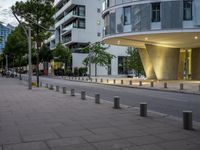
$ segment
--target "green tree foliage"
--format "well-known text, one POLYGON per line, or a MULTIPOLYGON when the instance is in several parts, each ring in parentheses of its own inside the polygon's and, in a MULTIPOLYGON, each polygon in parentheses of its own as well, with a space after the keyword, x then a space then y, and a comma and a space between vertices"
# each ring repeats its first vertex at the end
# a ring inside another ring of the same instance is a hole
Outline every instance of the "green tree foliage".
POLYGON ((28 0, 24 2, 22 1, 18 2, 17 1, 13 7, 12 5, 12 11, 19 16, 24 19, 26 23, 32 30, 32 36, 34 41, 36 41, 37 45, 37 62, 36 66, 37 70, 37 85, 39 88, 39 48, 41 44, 44 40, 50 36, 50 32, 49 34, 46 29, 48 29, 54 24, 54 20, 53 16, 55 12, 55 8, 53 7, 54 1, 55 0, 28 0))
POLYGON ((46 44, 43 44, 43 45, 40 50, 39 54, 40 62, 48 62, 53 59, 53 55, 51 50, 48 48, 46 44))
POLYGON ((129 70, 133 69, 137 77, 140 77, 141 75, 145 75, 144 69, 142 64, 140 56, 137 48, 129 47, 127 50, 127 54, 129 55, 128 60, 128 66, 129 70))
MULTIPOLYGON (((28 46, 26 37, 21 27, 17 26, 19 27, 16 27, 14 31, 10 34, 6 43, 6 44, 5 48, 3 52, 6 56, 7 54, 9 58, 15 59, 18 61, 19 68, 20 66, 21 68, 22 58, 28 50, 28 46)), ((12 59, 8 59, 10 60, 12 59)))
POLYGON ((72 58, 71 50, 68 48, 66 48, 60 43, 58 44, 57 45, 53 52, 54 59, 59 62, 62 62, 66 64, 65 66, 68 67, 66 68, 67 70, 70 63, 71 63, 71 56, 72 58))
POLYGON ((99 42, 92 44, 90 44, 86 47, 81 50, 84 52, 89 53, 89 54, 83 61, 83 65, 84 63, 87 67, 90 61, 91 61, 92 64, 95 64, 95 76, 97 76, 97 65, 104 66, 109 66, 111 61, 115 56, 107 52, 106 51, 108 47, 104 46, 99 42))

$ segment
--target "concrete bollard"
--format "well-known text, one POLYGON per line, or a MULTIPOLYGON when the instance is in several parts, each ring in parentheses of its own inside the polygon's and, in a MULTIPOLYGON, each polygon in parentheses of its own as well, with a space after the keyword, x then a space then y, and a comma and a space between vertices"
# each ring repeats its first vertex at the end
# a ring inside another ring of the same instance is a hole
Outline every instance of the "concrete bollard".
POLYGON ((93 79, 91 77, 90 81, 93 82, 93 79))
POLYGON ((116 79, 115 80, 114 78, 113 83, 116 84, 116 79))
POLYGON ((66 94, 66 87, 63 87, 63 94, 66 94))
POLYGON ((71 96, 75 96, 75 89, 71 89, 71 96))
POLYGON ((56 92, 59 92, 59 86, 56 86, 56 92))
POLYGON ((107 79, 107 83, 109 83, 109 79, 107 79))
POLYGON ((151 81, 150 86, 153 87, 154 87, 154 83, 155 82, 151 81))
POLYGON ((168 88, 167 83, 166 81, 164 84, 164 88, 168 88))
POLYGON ((130 80, 129 83, 129 85, 132 85, 132 80, 130 80))
POLYGON ((139 81, 139 86, 142 86, 142 81, 139 81))
POLYGON ((48 88, 48 83, 46 83, 45 87, 48 88))
POLYGON ((48 89, 53 90, 54 89, 53 85, 50 85, 50 88, 48 89))
POLYGON ((84 81, 84 77, 82 77, 82 81, 84 81))
POLYGON ((78 80, 80 80, 80 77, 78 77, 78 80))
POLYGON ((124 82, 123 81, 122 79, 121 82, 122 86, 124 82))
POLYGON ((147 103, 140 103, 140 116, 145 117, 147 116, 147 103))
POLYGON ((95 80, 96 83, 98 81, 96 77, 95 80))
POLYGON ((103 84, 103 79, 101 77, 101 81, 103 84))
POLYGON ((200 91, 200 84, 199 86, 199 93, 200 91))
POLYGON ((117 96, 115 96, 114 99, 114 104, 113 108, 116 109, 120 109, 120 98, 117 96))
POLYGON ((96 104, 100 104, 100 94, 95 94, 95 102, 96 104))
POLYGON ((180 90, 183 90, 184 88, 184 86, 182 82, 180 85, 180 90))
POLYGON ((86 100, 86 91, 81 91, 81 98, 82 100, 86 100))
POLYGON ((42 87, 42 82, 40 82, 40 87, 42 87))
POLYGON ((183 111, 183 128, 186 130, 192 130, 193 129, 192 116, 192 111, 183 111))
POLYGON ((88 81, 88 78, 86 78, 86 81, 88 81))

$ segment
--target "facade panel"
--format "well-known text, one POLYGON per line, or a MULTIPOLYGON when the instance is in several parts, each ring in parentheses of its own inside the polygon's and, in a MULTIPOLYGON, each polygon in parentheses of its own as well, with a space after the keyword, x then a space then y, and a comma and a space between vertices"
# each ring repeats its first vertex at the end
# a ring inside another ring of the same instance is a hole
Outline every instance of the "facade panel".
POLYGON ((172 1, 170 2, 162 2, 161 5, 161 11, 162 9, 161 16, 162 16, 161 19, 161 23, 162 29, 174 29, 178 28, 178 29, 182 28, 183 24, 182 26, 183 18, 183 2, 181 1, 172 1))

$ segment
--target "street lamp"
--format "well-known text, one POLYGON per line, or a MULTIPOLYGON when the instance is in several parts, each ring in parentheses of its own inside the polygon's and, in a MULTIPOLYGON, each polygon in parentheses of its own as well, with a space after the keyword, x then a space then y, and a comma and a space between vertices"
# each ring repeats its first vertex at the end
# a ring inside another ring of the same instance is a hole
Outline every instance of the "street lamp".
POLYGON ((28 77, 29 75, 28 84, 28 89, 31 90, 32 88, 32 68, 31 53, 31 28, 29 27, 25 27, 21 22, 16 15, 14 11, 12 11, 13 14, 19 23, 20 25, 23 29, 25 33, 28 40, 28 58, 29 66, 28 77), (28 33, 27 31, 28 29, 28 33))

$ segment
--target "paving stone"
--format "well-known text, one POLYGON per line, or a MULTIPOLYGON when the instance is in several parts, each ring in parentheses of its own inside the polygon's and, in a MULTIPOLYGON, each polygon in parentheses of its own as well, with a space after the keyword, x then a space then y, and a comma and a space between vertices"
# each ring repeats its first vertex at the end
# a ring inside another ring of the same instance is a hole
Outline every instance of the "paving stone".
POLYGON ((136 145, 139 145, 152 144, 163 142, 163 140, 154 136, 148 135, 146 136, 136 137, 128 139, 127 140, 136 145))
POLYGON ((128 147, 127 150, 166 150, 156 145, 144 145, 142 146, 136 146, 128 147))
POLYGON ((72 131, 60 132, 56 132, 60 135, 58 136, 65 137, 67 138, 68 137, 78 137, 86 135, 90 135, 95 134, 88 130, 79 130, 77 131, 72 131))
POLYGON ((115 150, 119 150, 128 149, 126 148, 131 147, 132 144, 129 142, 125 140, 113 140, 111 141, 107 141, 95 143, 93 143, 94 146, 98 148, 98 150, 112 150, 110 149, 115 150))
POLYGON ((81 138, 79 137, 75 137, 71 138, 66 138, 54 140, 51 140, 47 141, 47 143, 51 149, 55 148, 53 149, 58 148, 56 149, 62 148, 66 146, 73 145, 83 144, 87 144, 87 142, 81 138))
POLYGON ((33 142, 31 143, 24 143, 9 145, 5 145, 3 148, 3 150, 49 150, 45 143, 41 142, 33 142))
POLYGON ((86 141, 91 142, 98 142, 112 140, 120 139, 121 138, 113 134, 99 134, 97 135, 92 135, 86 136, 82 136, 86 141))
POLYGON ((178 140, 180 141, 175 141, 167 142, 159 144, 158 144, 160 147, 165 149, 166 150, 199 150, 200 148, 200 142, 199 144, 195 144, 189 141, 185 140, 178 140))
POLYGON ((89 144, 77 144, 73 145, 64 145, 60 146, 52 147, 51 150, 97 150, 93 145, 89 144))

